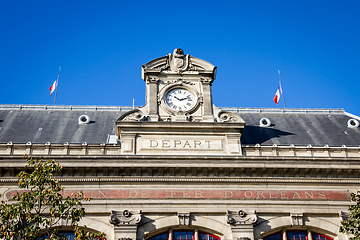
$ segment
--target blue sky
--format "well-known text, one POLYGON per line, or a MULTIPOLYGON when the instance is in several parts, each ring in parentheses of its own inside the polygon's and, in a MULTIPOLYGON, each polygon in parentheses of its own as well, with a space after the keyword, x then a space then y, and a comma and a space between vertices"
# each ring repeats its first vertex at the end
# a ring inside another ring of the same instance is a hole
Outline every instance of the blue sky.
POLYGON ((145 104, 145 85, 141 77, 141 65, 172 52, 174 48, 183 48, 185 53, 206 60, 218 67, 218 74, 213 86, 213 103, 219 107, 283 107, 282 103, 277 106, 272 100, 278 86, 278 69, 280 70, 287 108, 341 108, 360 117, 360 81, 359 77, 360 53, 360 1, 197 1, 1 1, 0 14, 0 104, 53 104, 53 96, 49 96, 49 87, 57 77, 59 66, 62 67, 57 101, 57 105, 112 105, 131 106, 134 98, 136 106, 145 104))

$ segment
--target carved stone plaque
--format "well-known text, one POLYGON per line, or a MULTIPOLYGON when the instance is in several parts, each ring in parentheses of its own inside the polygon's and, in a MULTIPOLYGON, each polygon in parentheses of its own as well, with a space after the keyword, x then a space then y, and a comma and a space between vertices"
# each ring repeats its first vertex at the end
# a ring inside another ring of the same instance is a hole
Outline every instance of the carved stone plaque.
POLYGON ((144 135, 137 138, 137 148, 139 153, 149 153, 162 152, 184 154, 194 153, 203 154, 210 153, 214 154, 219 153, 225 153, 224 146, 224 137, 220 136, 194 136, 168 135, 164 136, 152 135, 144 135))

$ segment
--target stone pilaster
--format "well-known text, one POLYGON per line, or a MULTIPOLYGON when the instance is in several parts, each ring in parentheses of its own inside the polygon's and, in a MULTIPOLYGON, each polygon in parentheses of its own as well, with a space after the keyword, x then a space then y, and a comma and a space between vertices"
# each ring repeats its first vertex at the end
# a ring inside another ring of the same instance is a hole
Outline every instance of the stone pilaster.
POLYGON ((158 84, 159 78, 155 76, 148 76, 146 81, 147 85, 147 95, 146 93, 148 108, 148 115, 149 121, 158 121, 159 116, 158 115, 157 92, 158 94, 158 84))
POLYGON ((207 77, 205 78, 200 78, 200 80, 202 84, 203 105, 203 118, 205 122, 212 122, 214 121, 212 101, 211 85, 213 81, 213 79, 207 77))
POLYGON ((127 210, 123 210, 125 211, 112 211, 110 215, 110 220, 109 218, 110 223, 114 225, 114 240, 136 240, 137 234, 137 227, 142 218, 141 211, 137 211, 131 212, 127 210))
POLYGON ((239 212, 234 211, 230 211, 228 210, 226 215, 227 221, 227 223, 231 225, 231 229, 233 238, 233 240, 254 240, 254 232, 253 225, 257 220, 257 216, 255 212, 255 211, 250 212, 246 212, 242 210, 238 211, 239 212))

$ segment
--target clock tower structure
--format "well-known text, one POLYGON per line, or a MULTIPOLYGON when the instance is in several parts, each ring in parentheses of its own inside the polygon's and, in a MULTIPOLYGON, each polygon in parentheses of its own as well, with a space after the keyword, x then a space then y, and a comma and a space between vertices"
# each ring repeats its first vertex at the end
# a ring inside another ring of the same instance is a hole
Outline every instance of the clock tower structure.
POLYGON ((183 49, 177 48, 170 54, 153 60, 142 66, 142 77, 146 83, 146 104, 142 110, 148 113, 149 121, 176 121, 215 122, 214 109, 211 90, 212 84, 216 76, 216 67, 209 63, 201 59, 193 57, 188 54, 185 55, 183 49))
POLYGON ((146 104, 138 109, 130 111, 122 115, 116 122, 117 135, 121 143, 121 152, 125 154, 167 154, 184 155, 188 154, 205 155, 223 155, 234 154, 241 155, 241 144, 240 140, 245 123, 240 117, 232 113, 220 110, 213 105, 212 96, 212 84, 216 76, 216 67, 204 60, 185 54, 182 49, 176 48, 173 53, 153 60, 142 66, 141 75, 146 84, 146 104))

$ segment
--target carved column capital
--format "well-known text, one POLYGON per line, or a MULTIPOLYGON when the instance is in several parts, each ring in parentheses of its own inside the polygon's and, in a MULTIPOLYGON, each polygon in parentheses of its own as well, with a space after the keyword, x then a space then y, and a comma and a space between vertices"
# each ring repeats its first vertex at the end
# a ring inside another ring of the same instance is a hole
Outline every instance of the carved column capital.
POLYGON ((131 212, 127 210, 121 211, 116 211, 112 210, 109 219, 110 223, 116 226, 120 226, 124 225, 128 226, 132 225, 136 225, 140 222, 142 217, 141 212, 142 211, 131 212))
POLYGON ((157 83, 160 79, 156 76, 147 76, 146 81, 147 84, 152 83, 157 83))
POLYGON ((227 223, 234 226, 248 224, 254 224, 257 220, 257 216, 255 212, 256 211, 250 212, 246 212, 242 210, 240 210, 237 212, 228 210, 226 216, 227 219, 227 223))
POLYGON ((213 79, 209 77, 201 77, 200 80, 203 84, 207 84, 212 85, 212 84, 214 80, 215 79, 213 79))

